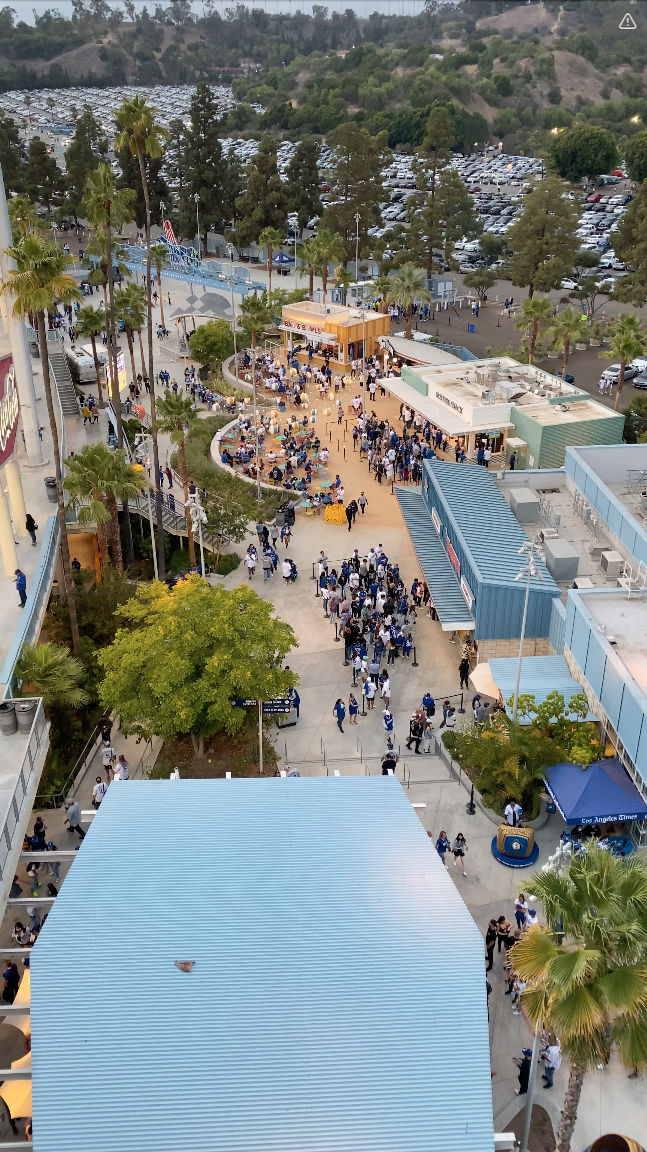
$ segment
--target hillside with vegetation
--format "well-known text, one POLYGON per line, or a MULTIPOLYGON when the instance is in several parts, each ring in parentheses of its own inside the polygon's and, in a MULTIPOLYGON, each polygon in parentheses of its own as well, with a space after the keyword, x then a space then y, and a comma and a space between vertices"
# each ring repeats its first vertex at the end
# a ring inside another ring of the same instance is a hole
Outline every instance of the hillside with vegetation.
POLYGON ((385 129, 391 147, 415 148, 421 143, 430 106, 436 101, 451 102, 463 115, 465 147, 488 136, 503 138, 507 148, 541 151, 545 134, 578 118, 608 128, 618 137, 630 136, 647 117, 647 38, 618 29, 623 6, 613 0, 571 0, 519 5, 503 0, 467 0, 455 5, 431 1, 418 17, 371 15, 362 20, 349 10, 340 15, 322 6, 312 14, 273 14, 239 5, 221 15, 206 3, 204 16, 194 18, 185 0, 137 13, 132 4, 111 8, 102 0, 75 0, 75 14, 68 22, 52 10, 27 26, 7 6, 0 11, 0 88, 90 85, 231 82, 239 102, 225 124, 230 131, 324 134, 351 118, 374 134, 385 129))

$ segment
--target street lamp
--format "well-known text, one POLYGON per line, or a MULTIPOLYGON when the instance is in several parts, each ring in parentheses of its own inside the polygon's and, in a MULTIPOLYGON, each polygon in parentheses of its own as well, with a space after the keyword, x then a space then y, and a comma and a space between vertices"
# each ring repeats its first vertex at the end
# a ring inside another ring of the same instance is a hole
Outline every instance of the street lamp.
POLYGON ((194 199, 196 207, 196 224, 197 236, 198 246, 197 244, 198 252, 198 258, 201 259, 201 243, 199 219, 199 209, 200 197, 197 191, 194 195, 194 199))
POLYGON ((236 318, 234 292, 234 250, 233 245, 229 244, 227 249, 230 259, 230 272, 229 281, 231 292, 232 326, 234 349, 234 357, 236 382, 239 386, 239 371, 237 355, 236 318))
POLYGON ((366 309, 362 303, 359 310, 359 315, 362 321, 363 331, 363 345, 362 368, 362 409, 364 417, 366 417, 366 309))
POLYGON ((355 277, 356 285, 358 282, 358 264, 359 242, 359 225, 361 217, 359 211, 356 212, 354 217, 356 225, 355 250, 355 277))
POLYGON ((206 574, 204 555, 202 525, 207 522, 207 516, 200 503, 197 493, 189 495, 188 500, 189 510, 193 528, 197 526, 198 532, 200 555, 200 562, 203 578, 206 574))
MULTIPOLYGON (((159 580, 157 546, 156 548, 155 528, 151 498, 151 486, 147 475, 146 491, 149 523, 151 536, 153 566, 154 570, 154 579, 159 580)), ((152 438, 147 434, 138 434, 135 439, 135 460, 140 464, 145 465, 146 459, 150 460, 152 452, 152 438)))
POLYGON ((166 210, 166 206, 164 202, 160 199, 161 228, 164 233, 164 223, 166 210))
POLYGON ((526 577, 526 584, 517 669, 513 701, 512 721, 516 724, 517 718, 518 704, 525 635, 531 578, 543 579, 538 564, 544 558, 541 546, 543 539, 539 534, 532 539, 524 543, 518 551, 519 555, 524 557, 524 562, 520 570, 514 579, 518 582, 526 577))
POLYGON ((252 370, 253 392, 253 404, 255 435, 255 452, 256 474, 257 502, 259 505, 261 500, 260 481, 260 471, 258 423, 257 400, 256 360, 256 349, 252 348, 252 370))

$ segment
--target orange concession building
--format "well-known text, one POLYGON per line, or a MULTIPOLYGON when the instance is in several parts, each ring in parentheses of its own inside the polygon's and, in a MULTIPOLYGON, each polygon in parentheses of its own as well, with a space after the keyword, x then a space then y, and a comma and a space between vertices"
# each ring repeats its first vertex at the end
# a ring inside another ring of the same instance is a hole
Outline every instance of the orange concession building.
POLYGON ((286 351, 313 346, 313 361, 322 362, 325 352, 330 352, 331 365, 347 366, 355 359, 361 359, 364 352, 367 356, 380 351, 378 337, 390 334, 391 321, 389 315, 336 304, 322 304, 306 301, 283 306, 281 329, 284 333, 284 344, 286 351))

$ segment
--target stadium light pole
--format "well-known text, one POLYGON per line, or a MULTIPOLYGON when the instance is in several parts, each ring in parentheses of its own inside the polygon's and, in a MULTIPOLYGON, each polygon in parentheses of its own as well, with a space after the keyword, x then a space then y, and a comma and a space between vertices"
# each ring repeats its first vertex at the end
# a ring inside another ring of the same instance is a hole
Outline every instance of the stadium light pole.
POLYGON ((514 579, 518 582, 525 577, 526 583, 519 649, 513 702, 512 719, 513 723, 517 723, 518 701, 522 666, 530 587, 531 578, 543 579, 537 563, 543 559, 543 553, 541 549, 542 538, 538 535, 524 543, 518 551, 519 555, 524 557, 524 563, 514 579))
POLYGON ((200 197, 197 191, 194 195, 194 199, 196 207, 196 217, 197 243, 198 258, 201 259, 201 239, 200 234, 199 211, 200 197))

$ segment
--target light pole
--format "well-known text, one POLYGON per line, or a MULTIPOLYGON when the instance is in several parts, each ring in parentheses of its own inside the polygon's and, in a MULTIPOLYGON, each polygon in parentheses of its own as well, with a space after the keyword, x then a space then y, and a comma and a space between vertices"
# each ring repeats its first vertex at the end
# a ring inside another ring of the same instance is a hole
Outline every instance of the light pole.
POLYGON ((362 320, 363 332, 363 345, 362 368, 362 409, 364 417, 366 417, 366 310, 363 304, 360 308, 360 315, 362 320))
POLYGON ((536 1075, 541 1037, 541 1028, 539 1019, 536 1024, 534 1036, 525 1109, 523 1133, 520 1152, 528 1152, 528 1144, 534 1099, 536 1075))
POLYGON ((199 209, 200 197, 197 191, 194 195, 194 199, 196 207, 196 222, 198 259, 201 259, 201 243, 199 219, 199 209))
POLYGON ((235 308, 234 289, 234 249, 231 243, 228 247, 228 253, 230 257, 230 273, 229 280, 231 292, 232 324, 232 328, 234 347, 234 358, 236 382, 239 386, 239 371, 237 355, 237 342, 236 329, 237 325, 235 308))
POLYGON ((166 206, 164 202, 160 200, 161 228, 163 234, 164 232, 164 222, 165 218, 166 206))
POLYGON ((358 267, 359 245, 359 225, 361 217, 359 211, 356 212, 354 217, 356 225, 355 248, 355 282, 358 283, 358 267))
POLYGON ((259 505, 261 500, 260 481, 260 471, 258 423, 257 402, 256 358, 256 349, 252 348, 252 368, 253 390, 253 405, 255 433, 255 452, 256 474, 257 502, 259 505))
MULTIPOLYGON (((147 497, 148 515, 151 535, 153 566, 154 570, 154 579, 159 580, 158 560, 155 533, 155 527, 151 497, 151 485, 147 474, 147 478, 146 493, 147 497)), ((152 451, 152 440, 150 436, 146 434, 138 434, 135 440, 135 458, 138 463, 146 467, 145 463, 147 458, 150 460, 152 451)))
POLYGON ((205 567, 203 541, 202 526, 207 520, 206 514, 200 503, 197 493, 189 496, 188 502, 190 506, 190 514, 193 527, 197 525, 198 529, 201 568, 203 578, 206 573, 205 567))
POLYGON ((543 579, 537 563, 543 559, 543 553, 541 549, 541 537, 537 536, 522 545, 517 554, 526 558, 521 569, 515 577, 515 581, 519 581, 526 577, 526 584, 517 669, 513 701, 512 722, 516 723, 517 719, 518 703, 526 626, 531 577, 543 579))

